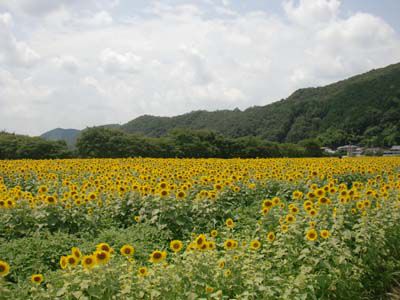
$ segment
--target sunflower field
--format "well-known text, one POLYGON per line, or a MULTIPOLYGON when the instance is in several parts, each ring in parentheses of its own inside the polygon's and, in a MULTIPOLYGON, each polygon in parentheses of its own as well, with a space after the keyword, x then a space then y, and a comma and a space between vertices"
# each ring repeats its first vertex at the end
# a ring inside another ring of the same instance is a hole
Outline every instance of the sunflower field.
POLYGON ((0 299, 278 299, 385 299, 399 276, 400 263, 400 157, 371 158, 233 159, 93 159, 0 161, 0 299))

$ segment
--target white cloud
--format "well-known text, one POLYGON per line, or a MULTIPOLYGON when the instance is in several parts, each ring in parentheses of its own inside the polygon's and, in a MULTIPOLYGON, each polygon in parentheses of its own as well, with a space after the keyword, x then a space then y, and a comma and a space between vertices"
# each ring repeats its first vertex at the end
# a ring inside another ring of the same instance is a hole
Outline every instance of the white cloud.
POLYGON ((8 27, 10 27, 11 26, 13 22, 12 17, 10 13, 7 12, 3 14, 0 14, 0 23, 4 24, 2 25, 8 27))
POLYGON ((78 61, 74 56, 67 55, 63 56, 56 57, 53 59, 53 63, 58 67, 65 70, 66 71, 72 73, 76 73, 78 70, 80 66, 79 62, 78 61))
POLYGON ((119 53, 108 48, 102 51, 99 58, 102 66, 105 72, 114 73, 124 72, 131 73, 137 73, 140 69, 140 65, 142 58, 138 56, 131 52, 119 53))
POLYGON ((285 1, 285 15, 276 15, 263 11, 240 12, 233 1, 224 3, 220 0, 205 0, 182 5, 174 5, 170 2, 160 1, 136 6, 129 1, 119 3, 104 1, 61 1, 57 3, 39 0, 38 8, 30 7, 31 0, 11 1, 9 13, 0 14, 0 98, 0 127, 27 133, 37 134, 55 127, 68 127, 83 128, 89 125, 124 122, 142 114, 175 115, 198 109, 216 110, 239 107, 243 109, 253 105, 263 105, 287 96, 297 88, 327 84, 375 68, 400 61, 400 40, 398 34, 381 18, 367 13, 354 13, 345 17, 340 12, 340 0, 315 0, 285 1), (26 120, 20 115, 28 111, 26 120))
POLYGON ((11 14, 6 13, 4 14, 0 14, 0 41, 1 39, 0 48, 0 62, 9 65, 23 67, 29 67, 36 63, 39 59, 40 55, 29 46, 25 42, 17 40, 12 31, 12 27, 13 21, 11 14))
POLYGON ((94 88, 98 93, 102 95, 106 94, 106 92, 102 87, 98 80, 90 76, 84 77, 81 81, 82 84, 89 87, 94 88))
POLYGON ((318 25, 318 23, 325 23, 332 20, 337 16, 340 5, 340 0, 300 0, 298 6, 295 5, 293 0, 287 0, 284 3, 284 9, 286 13, 290 20, 298 23, 304 25, 318 25))
POLYGON ((78 0, 12 0, 8 0, 0 4, 3 5, 10 10, 18 13, 22 13, 29 16, 38 17, 42 18, 47 15, 55 13, 60 10, 67 10, 76 13, 80 11, 92 11, 112 9, 119 5, 119 0, 86 0, 84 1, 78 0))
POLYGON ((82 20, 81 22, 90 26, 107 26, 112 24, 113 23, 113 19, 111 15, 106 11, 103 10, 103 11, 98 12, 91 16, 87 18, 82 20))
POLYGON ((230 4, 230 0, 221 0, 222 4, 225 6, 229 6, 230 4))

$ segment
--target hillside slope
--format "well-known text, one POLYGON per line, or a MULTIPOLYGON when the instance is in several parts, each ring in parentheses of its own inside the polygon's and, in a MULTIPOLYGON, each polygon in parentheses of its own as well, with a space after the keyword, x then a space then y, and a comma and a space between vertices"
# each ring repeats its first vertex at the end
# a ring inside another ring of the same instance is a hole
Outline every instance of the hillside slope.
POLYGON ((219 132, 224 135, 233 137, 248 136, 260 136, 268 140, 280 142, 297 142, 307 138, 322 137, 327 144, 339 144, 349 142, 362 142, 366 144, 376 144, 385 139, 385 144, 393 144, 398 137, 398 133, 400 126, 400 63, 383 68, 371 71, 324 87, 300 89, 286 99, 268 105, 249 108, 243 111, 237 110, 231 111, 227 110, 211 112, 203 111, 197 111, 174 117, 141 116, 123 125, 122 129, 127 132, 138 133, 154 137, 162 136, 175 128, 202 129, 209 129, 219 132))
MULTIPOLYGON (((347 143, 360 143, 365 145, 378 146, 384 145, 388 146, 400 143, 400 63, 375 70, 323 87, 299 89, 286 99, 264 106, 256 106, 243 110, 196 111, 173 117, 160 117, 147 115, 141 116, 121 126, 112 125, 128 133, 133 133, 153 137, 159 137, 167 135, 171 130, 179 128, 198 130, 202 129, 215 131, 229 137, 258 136, 270 141, 295 143, 308 138, 319 138, 323 144, 333 147, 347 143)), ((71 140, 77 136, 77 132, 61 132, 57 129, 56 134, 51 132, 51 139, 64 139, 69 145, 71 140)), ((49 133, 41 136, 47 139, 49 133)))
POLYGON ((62 140, 66 142, 68 146, 68 147, 73 148, 81 131, 76 129, 68 129, 56 128, 41 135, 40 137, 46 140, 53 141, 62 140))

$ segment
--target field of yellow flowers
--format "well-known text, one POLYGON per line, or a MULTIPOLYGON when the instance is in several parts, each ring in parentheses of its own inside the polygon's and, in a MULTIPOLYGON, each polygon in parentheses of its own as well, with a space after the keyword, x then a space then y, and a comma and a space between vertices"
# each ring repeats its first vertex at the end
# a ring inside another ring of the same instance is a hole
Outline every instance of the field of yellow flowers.
POLYGON ((400 270, 400 157, 377 158, 261 159, 97 159, 0 161, 0 299, 329 299, 376 299, 387 294, 400 270))

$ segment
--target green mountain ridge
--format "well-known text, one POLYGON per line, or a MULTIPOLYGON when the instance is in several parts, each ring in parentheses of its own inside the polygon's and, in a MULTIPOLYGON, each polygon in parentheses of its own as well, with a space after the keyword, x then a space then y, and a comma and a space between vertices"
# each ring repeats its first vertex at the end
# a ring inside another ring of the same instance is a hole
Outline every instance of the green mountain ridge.
POLYGON ((76 129, 70 129, 56 128, 41 135, 40 137, 44 139, 49 141, 53 141, 62 140, 66 142, 69 148, 73 148, 75 146, 77 139, 79 136, 81 131, 76 129))
POLYGON ((160 117, 148 115, 143 115, 119 127, 123 132, 138 134, 150 137, 161 137, 167 135, 173 129, 208 130, 214 131, 228 137, 257 136, 269 141, 295 143, 310 138, 317 138, 325 145, 335 147, 348 143, 360 143, 364 145, 375 146, 392 145, 400 143, 400 63, 383 68, 374 70, 322 87, 308 88, 297 90, 287 98, 264 106, 254 106, 242 111, 238 109, 232 110, 205 111, 205 110, 196 111, 172 117, 160 117))

